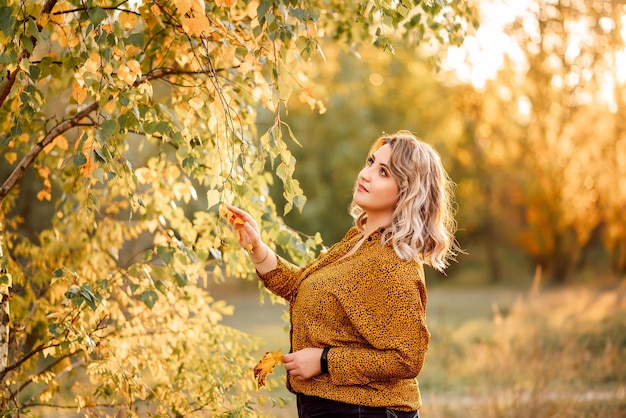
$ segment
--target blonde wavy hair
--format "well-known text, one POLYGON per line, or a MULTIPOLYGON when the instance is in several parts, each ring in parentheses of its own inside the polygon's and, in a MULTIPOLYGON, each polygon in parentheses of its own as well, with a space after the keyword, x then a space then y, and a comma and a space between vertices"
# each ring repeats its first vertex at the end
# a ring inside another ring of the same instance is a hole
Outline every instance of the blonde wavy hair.
MULTIPOLYGON (((456 256, 460 250, 454 236, 456 229, 456 223, 454 219, 453 183, 443 167, 439 154, 428 144, 420 140, 409 131, 402 130, 390 135, 383 135, 375 141, 370 150, 370 155, 387 143, 391 148, 391 155, 389 163, 391 172, 398 185, 398 199, 392 218, 392 224, 383 232, 383 244, 390 240, 397 255, 404 261, 416 260, 425 263, 442 272, 456 256)), ((361 231, 367 221, 367 214, 352 201, 350 213, 355 217, 355 224, 361 231)))

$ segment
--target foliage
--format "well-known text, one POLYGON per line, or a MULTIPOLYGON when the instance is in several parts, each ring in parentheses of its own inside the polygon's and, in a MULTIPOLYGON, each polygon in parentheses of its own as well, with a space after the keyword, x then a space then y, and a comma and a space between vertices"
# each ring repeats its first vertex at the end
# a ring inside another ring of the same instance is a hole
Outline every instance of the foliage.
MULTIPOLYGON (((506 27, 502 43, 511 45, 497 74, 482 86, 458 85, 454 94, 458 99, 455 109, 463 125, 463 151, 457 154, 461 176, 459 193, 462 204, 469 205, 468 210, 479 215, 473 227, 486 237, 492 265, 492 278, 500 277, 495 242, 502 242, 523 252, 533 265, 539 266, 556 282, 563 282, 573 270, 584 263, 585 251, 591 247, 603 247, 613 260, 614 271, 619 274, 626 272, 626 237, 621 213, 626 202, 626 190, 618 180, 625 177, 623 158, 626 140, 623 134, 625 97, 623 76, 617 64, 624 53, 624 6, 619 2, 597 2, 582 0, 565 3, 537 0, 519 8, 518 14, 506 27)), ((479 58, 466 55, 466 66, 470 72, 481 73, 479 58)))
POLYGON ((252 270, 243 251, 237 251, 233 235, 216 212, 220 202, 242 205, 260 222, 264 238, 299 263, 311 257, 321 245, 320 235, 305 237, 285 227, 268 192, 272 177, 266 172, 266 161, 281 180, 286 211, 304 206, 306 200, 294 174, 295 160, 286 144, 281 110, 293 91, 315 109, 323 109, 308 77, 311 55, 319 54, 322 35, 353 49, 370 40, 382 49, 392 50, 392 33, 408 42, 435 45, 458 43, 474 18, 465 2, 367 1, 355 4, 337 1, 286 1, 186 0, 146 2, 56 1, 3 1, 0 5, 0 62, 5 70, 0 83, 0 156, 3 161, 0 191, 0 224, 3 235, 2 307, 11 296, 10 338, 8 364, 2 364, 2 407, 20 412, 56 405, 97 413, 187 415, 202 409, 214 415, 246 414, 255 398, 249 340, 218 323, 230 308, 211 299, 207 290, 211 281, 248 276, 252 270), (266 108, 274 118, 266 132, 256 132, 257 109, 266 108))

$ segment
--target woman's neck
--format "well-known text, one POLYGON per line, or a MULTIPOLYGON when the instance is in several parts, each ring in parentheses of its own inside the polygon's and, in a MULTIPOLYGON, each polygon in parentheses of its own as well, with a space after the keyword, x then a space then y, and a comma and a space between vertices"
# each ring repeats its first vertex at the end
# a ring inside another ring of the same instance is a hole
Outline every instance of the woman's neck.
POLYGON ((377 216, 376 215, 372 216, 368 213, 366 222, 363 226, 363 236, 369 236, 373 232, 378 229, 389 226, 392 218, 391 214, 381 214, 377 216))

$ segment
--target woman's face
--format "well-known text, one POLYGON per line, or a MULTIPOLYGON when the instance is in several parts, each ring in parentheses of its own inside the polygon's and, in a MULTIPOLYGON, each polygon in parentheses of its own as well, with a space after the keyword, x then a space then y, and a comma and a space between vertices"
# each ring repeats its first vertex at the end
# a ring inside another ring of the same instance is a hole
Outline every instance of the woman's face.
POLYGON ((393 213, 398 197, 398 185, 391 173, 389 162, 392 151, 390 145, 385 144, 371 155, 368 158, 366 165, 360 172, 358 176, 357 183, 353 196, 354 202, 366 212, 369 218, 382 215, 391 217, 393 213))

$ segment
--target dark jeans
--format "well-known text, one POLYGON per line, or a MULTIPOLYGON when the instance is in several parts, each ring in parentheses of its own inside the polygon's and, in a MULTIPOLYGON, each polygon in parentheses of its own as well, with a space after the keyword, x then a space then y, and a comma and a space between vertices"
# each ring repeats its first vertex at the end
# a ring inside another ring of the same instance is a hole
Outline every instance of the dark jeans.
POLYGON ((399 411, 381 407, 371 407, 354 405, 307 395, 297 394, 297 406, 299 418, 419 418, 419 414, 417 411, 409 412, 399 411))

